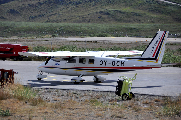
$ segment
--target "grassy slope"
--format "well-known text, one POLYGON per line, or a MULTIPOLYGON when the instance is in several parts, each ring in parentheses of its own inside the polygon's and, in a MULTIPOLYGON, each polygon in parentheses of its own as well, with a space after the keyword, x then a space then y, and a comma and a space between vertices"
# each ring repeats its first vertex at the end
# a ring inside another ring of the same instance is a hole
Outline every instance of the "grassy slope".
POLYGON ((1 22, 0 20, 0 36, 4 37, 13 36, 23 36, 21 37, 28 36, 32 36, 37 37, 56 34, 54 35, 59 36, 86 36, 113 36, 117 37, 122 36, 126 36, 126 34, 129 36, 136 36, 153 37, 158 29, 165 30, 169 30, 170 34, 174 34, 181 33, 181 24, 131 24, 126 23, 116 24, 105 24, 91 23, 87 24, 79 23, 44 23, 24 22, 1 22))
POLYGON ((155 0, 150 1, 136 0, 138 1, 124 0, 69 0, 40 0, 28 1, 26 0, 15 0, 5 4, 0 5, 0 20, 9 21, 15 21, 38 22, 55 22, 84 23, 181 23, 181 7, 174 5, 168 4, 163 2, 159 2, 155 0))

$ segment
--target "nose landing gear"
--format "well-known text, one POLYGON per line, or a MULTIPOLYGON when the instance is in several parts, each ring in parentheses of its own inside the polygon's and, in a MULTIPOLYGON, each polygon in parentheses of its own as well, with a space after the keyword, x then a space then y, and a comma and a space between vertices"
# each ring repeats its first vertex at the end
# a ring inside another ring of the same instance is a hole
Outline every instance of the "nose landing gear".
POLYGON ((43 75, 43 72, 41 71, 40 70, 37 76, 36 76, 38 80, 42 80, 40 79, 45 78, 47 77, 47 75, 43 75))

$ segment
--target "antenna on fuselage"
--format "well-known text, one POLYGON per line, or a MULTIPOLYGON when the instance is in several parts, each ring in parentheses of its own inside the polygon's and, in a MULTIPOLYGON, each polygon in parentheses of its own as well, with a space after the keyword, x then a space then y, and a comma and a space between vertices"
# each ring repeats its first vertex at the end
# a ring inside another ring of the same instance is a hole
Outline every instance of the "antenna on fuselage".
POLYGON ((87 43, 85 39, 85 43, 86 53, 87 51, 86 43, 87 43))
POLYGON ((53 52, 52 49, 52 40, 51 43, 51 52, 53 52))

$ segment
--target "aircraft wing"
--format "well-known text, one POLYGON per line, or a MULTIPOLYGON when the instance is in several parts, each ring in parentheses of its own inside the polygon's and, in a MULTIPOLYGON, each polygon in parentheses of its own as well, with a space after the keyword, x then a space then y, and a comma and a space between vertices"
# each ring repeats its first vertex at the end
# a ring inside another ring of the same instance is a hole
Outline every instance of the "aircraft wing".
POLYGON ((59 51, 55 52, 19 52, 19 55, 28 56, 54 56, 57 57, 55 56, 60 57, 63 56, 61 57, 66 56, 94 56, 96 55, 92 55, 86 52, 77 52, 63 51, 59 51))
POLYGON ((63 56, 61 57, 68 56, 92 56, 101 57, 105 57, 111 55, 136 55, 141 54, 144 52, 142 51, 132 50, 134 51, 95 51, 79 52, 75 52, 65 51, 49 52, 19 52, 19 55, 28 56, 52 56, 59 57, 63 56))
POLYGON ((131 50, 133 51, 105 51, 105 53, 101 56, 105 56, 118 55, 138 55, 143 53, 143 51, 131 50))

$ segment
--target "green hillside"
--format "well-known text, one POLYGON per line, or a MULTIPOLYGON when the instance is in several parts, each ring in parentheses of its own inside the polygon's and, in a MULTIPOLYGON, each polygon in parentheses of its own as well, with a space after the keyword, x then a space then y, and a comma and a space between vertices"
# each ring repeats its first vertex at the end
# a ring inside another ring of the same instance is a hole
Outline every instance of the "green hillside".
POLYGON ((105 24, 95 23, 46 23, 26 22, 4 22, 0 21, 0 37, 18 36, 23 37, 43 37, 48 35, 53 36, 65 37, 74 36, 79 36, 83 37, 88 36, 95 37, 93 36, 102 37, 111 37, 109 36, 118 37, 123 37, 127 35, 130 37, 132 36, 145 37, 153 37, 158 30, 158 29, 171 31, 170 32, 170 34, 176 34, 178 35, 174 37, 181 37, 180 32, 181 34, 181 24, 141 24, 135 23, 133 24, 129 23, 113 24, 109 24, 103 23, 105 24))
POLYGON ((52 36, 96 36, 100 37, 115 36, 113 37, 127 36, 125 35, 131 36, 152 37, 158 29, 170 31, 170 35, 171 34, 177 35, 173 37, 181 37, 181 5, 180 7, 181 1, 179 0, 168 0, 171 2, 178 3, 176 4, 172 4, 157 0, 135 0, 137 1, 129 0, 0 0, 0 37, 20 36, 24 37, 28 36, 41 37, 48 35, 52 36))
MULTIPOLYGON (((174 5, 158 1, 159 0, 135 0, 137 1, 129 0, 8 0, 8 2, 4 2, 4 0, 1 0, 0 9, 0 21, 2 21, 35 22, 65 23, 181 23, 181 7, 177 5, 174 5)), ((179 0, 169 0, 173 2, 180 3, 179 0)))

